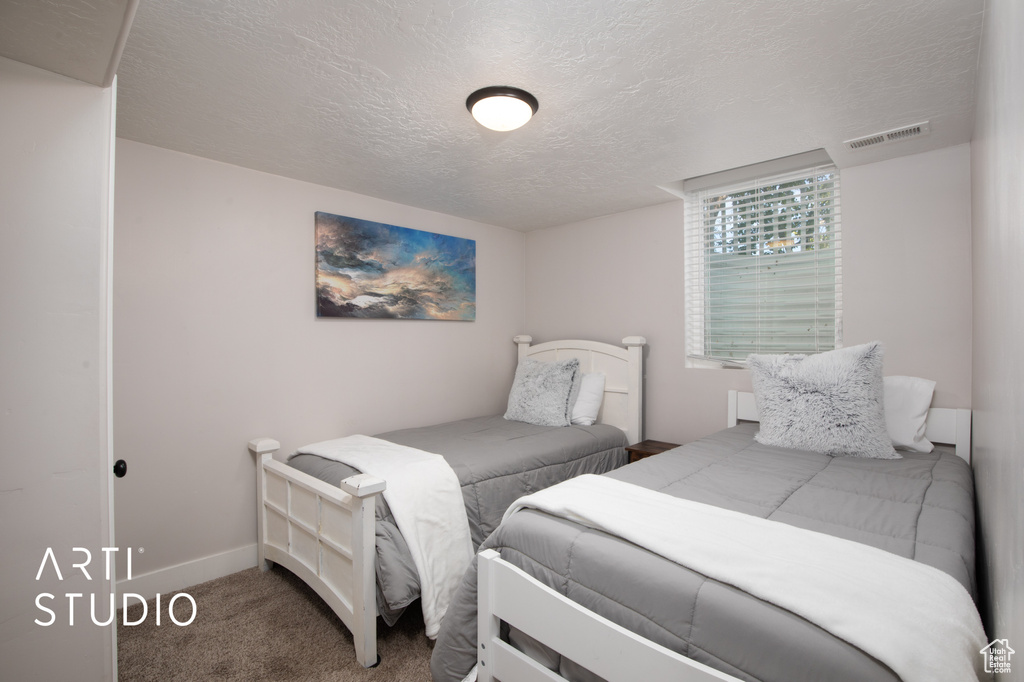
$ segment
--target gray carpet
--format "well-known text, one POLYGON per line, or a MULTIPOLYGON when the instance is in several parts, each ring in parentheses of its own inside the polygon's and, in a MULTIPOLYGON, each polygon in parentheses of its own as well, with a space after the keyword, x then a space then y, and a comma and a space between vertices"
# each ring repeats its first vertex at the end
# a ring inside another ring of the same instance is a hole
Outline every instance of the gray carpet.
MULTIPOLYGON (((426 639, 418 601, 412 605, 393 628, 383 627, 378 619, 378 651, 382 660, 378 668, 364 669, 356 662, 351 634, 318 595, 284 568, 276 567, 265 574, 254 568, 185 589, 197 602, 195 621, 182 628, 171 623, 166 610, 170 595, 162 595, 161 626, 155 626, 155 602, 150 601, 146 620, 139 626, 124 626, 122 617, 117 622, 119 682, 206 680, 228 681, 289 680, 335 682, 430 681, 429 664, 432 642, 426 639)), ((182 598, 175 603, 175 617, 185 622, 191 614, 191 606, 182 598)), ((143 610, 140 603, 128 607, 128 621, 138 620, 143 610)))

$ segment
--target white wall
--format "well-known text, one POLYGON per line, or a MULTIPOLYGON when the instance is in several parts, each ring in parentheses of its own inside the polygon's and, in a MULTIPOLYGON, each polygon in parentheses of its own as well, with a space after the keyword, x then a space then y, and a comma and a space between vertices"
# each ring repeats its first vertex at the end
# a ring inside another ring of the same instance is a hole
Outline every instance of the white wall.
MULTIPOLYGON (((1024 361, 1020 352, 1024 344, 1024 316, 1021 296, 1024 291, 1024 78, 1024 4, 1016 0, 988 0, 977 93, 976 125, 972 144, 974 297, 973 397, 974 413, 973 443, 981 545, 979 558, 981 587, 989 605, 985 624, 991 638, 1008 638, 1019 653, 1024 637, 1024 361)), ((1013 660, 1013 680, 1024 680, 1024 659, 1020 652, 1013 660)))
POLYGON ((118 140, 114 301, 114 399, 116 456, 127 459, 130 473, 117 484, 116 528, 120 545, 145 548, 133 563, 140 594, 187 585, 255 564, 255 466, 245 442, 260 435, 277 438, 285 454, 304 444, 353 433, 372 433, 503 411, 516 360, 515 334, 524 332, 524 235, 513 231, 261 173, 124 140, 118 140), (316 319, 314 283, 314 212, 318 210, 477 240, 477 319, 473 322, 401 320, 316 319), (159 579, 143 577, 157 570, 159 579))
MULTIPOLYGON (((886 373, 925 376, 938 381, 935 406, 971 406, 971 366, 970 147, 962 146, 842 170, 844 346, 881 339, 887 346, 886 373)), ((683 202, 679 201, 527 234, 527 329, 539 342, 566 336, 585 336, 613 343, 630 334, 647 336, 646 371, 646 436, 673 442, 687 442, 723 427, 726 419, 725 392, 728 388, 750 389, 749 374, 743 370, 684 369, 683 202)))
POLYGON ((101 559, 101 548, 111 546, 109 506, 107 264, 113 93, 0 57, 0 381, 0 432, 4 451, 0 500, 0 536, 5 550, 0 565, 0 677, 12 680, 111 680, 113 673, 114 628, 92 625, 88 595, 98 594, 97 619, 108 618, 111 587, 102 568, 87 567, 92 581, 69 565, 83 558, 71 549, 82 546, 101 559), (62 570, 63 582, 49 568, 38 582, 34 579, 48 547, 52 547, 62 570), (51 617, 35 607, 35 596, 45 591, 59 598, 42 602, 59 616, 53 626, 39 626, 51 617), (67 593, 79 593, 74 626, 70 626, 67 593))

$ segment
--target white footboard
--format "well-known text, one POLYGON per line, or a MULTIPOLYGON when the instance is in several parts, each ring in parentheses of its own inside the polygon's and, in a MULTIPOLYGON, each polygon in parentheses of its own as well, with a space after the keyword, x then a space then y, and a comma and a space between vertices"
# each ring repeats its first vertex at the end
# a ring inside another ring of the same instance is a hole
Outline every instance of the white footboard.
POLYGON ((257 439, 249 442, 249 449, 257 455, 258 533, 259 563, 263 571, 270 567, 268 562, 278 563, 292 572, 315 590, 352 632, 358 662, 366 668, 378 663, 376 645, 375 526, 375 499, 385 488, 385 481, 365 474, 353 476, 340 482, 340 487, 335 487, 273 459, 273 454, 281 445, 272 439, 257 439))
POLYGON ((504 682, 558 682, 563 678, 500 639, 500 622, 504 621, 610 682, 631 682, 638 679, 655 681, 690 682, 739 681, 734 677, 708 667, 627 630, 569 600, 502 559, 493 549, 479 553, 478 592, 478 682, 497 680, 504 682))

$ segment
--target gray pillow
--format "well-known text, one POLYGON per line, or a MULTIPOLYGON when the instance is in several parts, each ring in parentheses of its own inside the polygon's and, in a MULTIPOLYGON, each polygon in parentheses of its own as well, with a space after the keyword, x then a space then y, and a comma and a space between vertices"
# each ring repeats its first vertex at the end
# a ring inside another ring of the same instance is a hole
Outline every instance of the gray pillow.
POLYGON ((543 362, 527 358, 519 363, 509 398, 505 419, 545 426, 569 426, 576 382, 579 371, 579 359, 573 359, 555 362, 543 362))
POLYGON ((875 342, 814 355, 749 355, 748 360, 755 399, 761 422, 756 441, 769 445, 815 451, 826 454, 889 459, 901 458, 892 446, 885 422, 882 369, 884 350, 882 344, 875 342))

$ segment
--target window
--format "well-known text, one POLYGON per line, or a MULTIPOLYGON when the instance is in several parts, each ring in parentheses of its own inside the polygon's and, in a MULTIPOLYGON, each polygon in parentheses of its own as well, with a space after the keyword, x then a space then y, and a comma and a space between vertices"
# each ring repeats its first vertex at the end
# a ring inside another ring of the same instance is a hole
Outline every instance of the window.
POLYGON ((814 167, 723 186, 687 190, 685 266, 687 352, 689 366, 742 366, 748 353, 816 353, 841 347, 842 311, 839 173, 833 164, 814 167))

